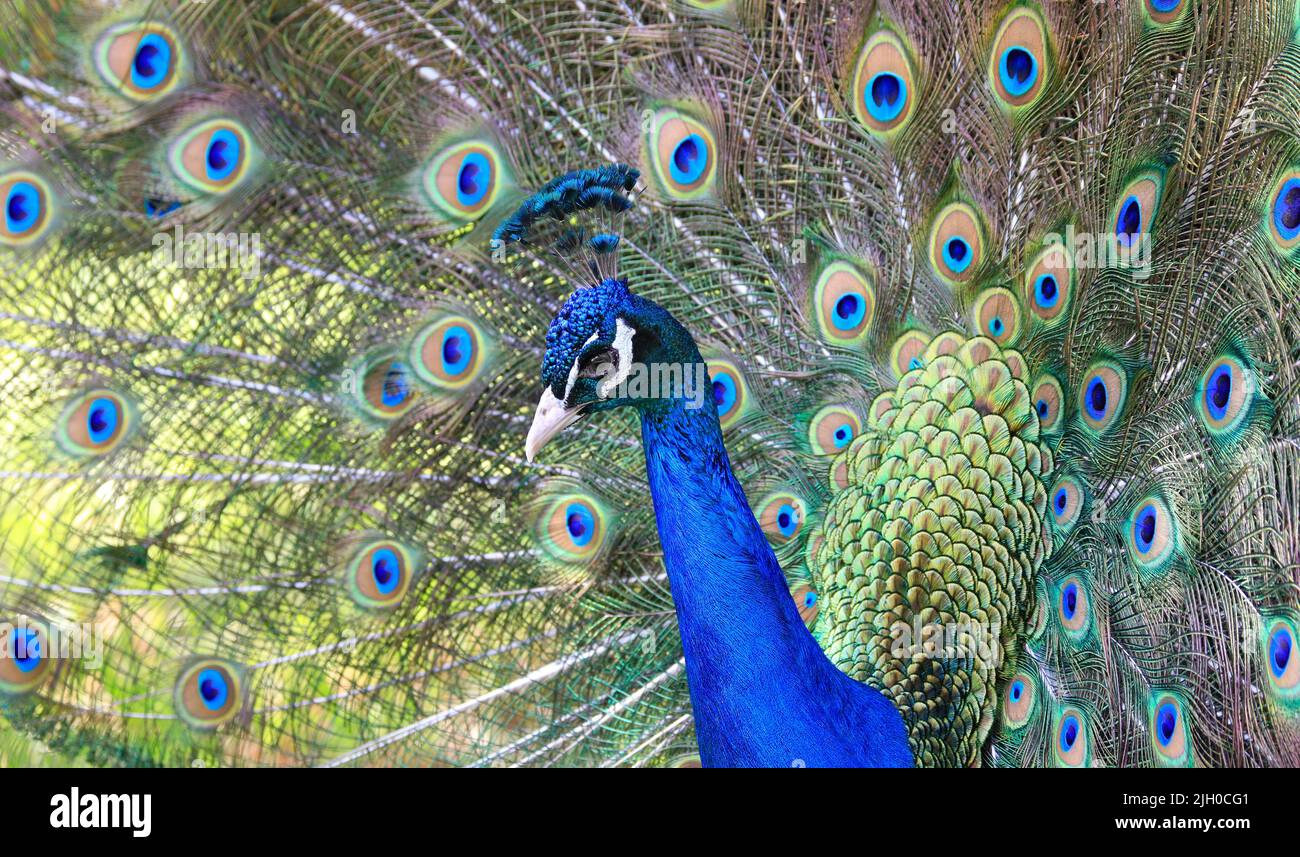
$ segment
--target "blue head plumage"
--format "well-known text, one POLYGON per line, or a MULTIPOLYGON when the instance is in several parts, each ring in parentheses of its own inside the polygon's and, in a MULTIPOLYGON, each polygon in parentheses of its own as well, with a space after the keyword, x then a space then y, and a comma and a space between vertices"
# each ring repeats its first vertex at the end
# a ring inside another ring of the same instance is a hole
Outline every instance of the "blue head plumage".
POLYGON ((615 338, 617 313, 630 309, 631 292, 624 280, 608 279, 595 286, 578 289, 568 298, 550 324, 546 337, 546 349, 542 366, 542 378, 544 385, 561 398, 565 396, 571 371, 576 366, 585 347, 600 342, 607 344, 615 338))

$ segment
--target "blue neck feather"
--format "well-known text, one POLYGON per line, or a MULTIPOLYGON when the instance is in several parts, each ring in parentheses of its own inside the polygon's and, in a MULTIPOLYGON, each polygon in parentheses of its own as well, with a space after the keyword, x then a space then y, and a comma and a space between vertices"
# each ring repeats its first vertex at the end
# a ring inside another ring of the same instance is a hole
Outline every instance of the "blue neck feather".
POLYGON ((662 399, 642 405, 642 434, 659 534, 677 613, 702 760, 706 766, 912 766, 904 723, 895 706, 876 690, 847 677, 830 662, 803 623, 779 565, 730 466, 711 396, 693 410, 684 399, 662 399))

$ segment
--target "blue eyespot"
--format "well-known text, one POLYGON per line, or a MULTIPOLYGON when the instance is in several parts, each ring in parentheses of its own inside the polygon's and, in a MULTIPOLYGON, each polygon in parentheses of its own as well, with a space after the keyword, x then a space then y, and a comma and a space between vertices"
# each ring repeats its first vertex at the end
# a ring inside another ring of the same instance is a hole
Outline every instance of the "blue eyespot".
POLYGON ((1269 640, 1269 660, 1271 671, 1276 678, 1282 678, 1286 672, 1292 657, 1294 642, 1290 630, 1283 625, 1275 629, 1269 640))
POLYGON ((30 673, 39 666, 42 654, 39 636, 36 631, 26 628, 14 628, 11 633, 11 645, 9 654, 18 670, 24 673, 30 673))
POLYGON ((1205 404, 1208 412, 1214 420, 1221 421, 1225 419, 1232 392, 1232 371, 1231 366, 1225 363, 1217 368, 1212 374, 1205 386, 1205 404))
POLYGON ((861 324, 866 312, 866 302, 856 294, 846 293, 836 301, 831 318, 833 326, 839 330, 853 330, 861 324))
POLYGON ((131 66, 131 84, 142 90, 153 89, 166 80, 170 72, 172 57, 172 49, 167 40, 155 33, 149 33, 140 39, 131 66))
POLYGON ((881 123, 891 122, 901 113, 907 101, 907 89, 905 81, 899 76, 891 72, 880 72, 872 78, 867 89, 867 96, 865 102, 868 112, 872 118, 881 123))
POLYGON ((400 406, 409 396, 411 391, 405 365, 399 362, 393 362, 386 371, 383 381, 381 400, 384 406, 390 408, 400 406))
POLYGON ((1062 588, 1061 601, 1061 608, 1062 614, 1066 620, 1072 620, 1075 616, 1078 606, 1079 593, 1077 584, 1072 582, 1062 588))
POLYGON ((713 379, 712 386, 713 400, 719 414, 725 414, 735 405, 737 393, 734 380, 729 375, 720 373, 713 379))
POLYGON ((1101 421, 1106 417, 1108 404, 1108 393, 1104 380, 1099 377, 1094 377, 1089 384, 1085 396, 1085 407, 1090 417, 1096 421, 1101 421))
MULTIPOLYGON (((1036 403, 1035 407, 1040 419, 1046 419, 1049 412, 1049 406, 1046 400, 1040 398, 1036 403)), ((1061 505, 1063 506, 1063 501, 1061 505)))
POLYGON ((146 215, 151 218, 161 218, 173 211, 181 207, 181 202, 173 200, 171 201, 160 199, 146 198, 144 202, 144 211, 146 215))
POLYGON ((1025 686, 1023 680, 1017 679, 1012 684, 1009 691, 1009 697, 1012 702, 1018 702, 1023 697, 1025 686))
POLYGON ((229 130, 222 128, 214 131, 209 139, 204 158, 206 178, 215 182, 226 179, 239 166, 241 144, 238 136, 229 130))
POLYGON ((816 592, 809 590, 804 597, 804 608, 812 608, 817 604, 818 598, 816 592))
POLYGON ((229 686, 227 680, 219 671, 212 669, 203 669, 198 676, 198 685, 199 695, 202 703, 209 711, 217 711, 225 705, 229 692, 229 686))
POLYGON ((836 428, 832 436, 834 445, 837 449, 841 449, 848 445, 852 440, 854 436, 854 426, 848 423, 845 423, 836 428))
POLYGON ((393 592, 401 581, 401 564, 394 550, 384 548, 374 552, 371 558, 371 570, 378 592, 383 595, 387 595, 393 592))
POLYGON ((1023 96, 1034 86, 1038 76, 1038 64, 1031 52, 1021 47, 1014 46, 1007 49, 1002 53, 999 64, 999 78, 1004 89, 1013 97, 1023 96))
POLYGON ((799 519, 797 510, 789 504, 784 504, 778 509, 776 520, 778 529, 782 535, 788 538, 793 536, 798 529, 799 519))
POLYGON ((1116 239, 1125 246, 1129 246, 1139 237, 1142 221, 1142 214, 1141 203, 1135 195, 1131 195, 1125 199, 1121 207, 1116 223, 1116 239))
POLYGON ((1290 241, 1300 236, 1300 178, 1291 178, 1283 184, 1275 199, 1273 213, 1274 227, 1283 240, 1290 241))
POLYGON ((1178 712, 1176 706, 1171 702, 1166 702, 1159 706, 1156 716, 1156 730, 1157 738, 1162 746, 1168 746, 1174 737, 1178 722, 1178 712))
POLYGON ((485 154, 474 151, 466 155, 462 161, 457 176, 456 194, 458 203, 467 207, 475 206, 480 203, 491 187, 491 165, 485 154))
POLYGON ((584 547, 591 541, 596 529, 594 519, 589 509, 582 504, 572 503, 567 508, 565 514, 565 526, 572 541, 577 547, 584 547))
POLYGON ((701 178, 708 166, 709 162, 707 143, 699 134, 692 133, 680 141, 673 150, 669 166, 670 175, 675 182, 684 185, 693 184, 701 178))
POLYGON ((990 334, 995 338, 1000 337, 1006 328, 1001 316, 995 316, 990 320, 988 325, 990 334))
POLYGON ((1178 7, 1182 0, 1150 0, 1152 6, 1160 13, 1167 13, 1172 11, 1178 7))
POLYGON ((924 361, 919 357, 914 357, 909 361, 908 366, 909 370, 923 369, 925 365, 924 361))
POLYGON ((90 442, 94 444, 102 444, 111 438, 116 431, 120 420, 118 405, 114 400, 106 397, 101 397, 92 401, 88 410, 86 418, 86 426, 90 442))
POLYGON ((961 274, 970 264, 973 258, 970 248, 963 238, 953 237, 944 244, 942 253, 945 264, 955 273, 961 274))
POLYGON ((41 195, 36 186, 27 181, 17 181, 10 187, 5 206, 5 220, 6 230, 11 234, 20 234, 32 228, 41 217, 41 195))
POLYGON ((1073 715, 1067 715, 1062 724, 1059 731, 1059 745, 1062 752, 1069 753, 1077 742, 1080 730, 1080 724, 1078 718, 1073 715))
POLYGON ((468 330, 459 325, 453 325, 444 334, 441 352, 442 369, 449 375, 454 376, 463 373, 473 358, 473 339, 468 330))
POLYGON ((1139 552, 1145 554, 1150 552, 1156 533, 1157 519, 1157 513, 1154 505, 1149 503, 1140 510, 1134 520, 1133 531, 1134 542, 1139 552))
POLYGON ((1064 515, 1068 501, 1068 496, 1066 488, 1062 487, 1056 493, 1053 500, 1053 505, 1057 516, 1064 515))
POLYGON ((1056 306, 1060 298, 1059 286, 1055 276, 1050 273, 1043 273, 1035 280, 1034 289, 1034 296, 1037 306, 1045 310, 1050 310, 1056 306))

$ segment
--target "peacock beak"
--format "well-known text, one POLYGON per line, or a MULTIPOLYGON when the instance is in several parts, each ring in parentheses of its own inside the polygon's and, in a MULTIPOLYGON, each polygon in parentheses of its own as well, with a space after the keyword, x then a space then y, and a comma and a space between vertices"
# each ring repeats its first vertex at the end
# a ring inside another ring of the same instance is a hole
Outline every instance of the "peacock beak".
POLYGON ((538 405, 526 439, 525 452, 527 461, 531 463, 537 454, 554 436, 573 423, 582 415, 583 405, 567 408, 562 400, 555 396, 549 387, 544 390, 538 405))

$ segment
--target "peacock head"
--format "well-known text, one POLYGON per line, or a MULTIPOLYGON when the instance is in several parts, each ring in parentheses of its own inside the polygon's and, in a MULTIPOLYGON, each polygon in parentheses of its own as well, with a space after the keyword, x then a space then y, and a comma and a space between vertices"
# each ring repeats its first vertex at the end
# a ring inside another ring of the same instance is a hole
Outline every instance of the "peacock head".
POLYGON ((609 277, 596 285, 582 288, 569 297, 549 326, 541 375, 545 386, 526 440, 526 457, 530 462, 551 438, 586 414, 630 405, 642 409, 667 406, 673 399, 684 399, 699 406, 704 400, 704 364, 688 331, 665 310, 651 301, 632 293, 624 280, 609 277), (648 372, 657 372, 679 383, 640 383, 648 372))

